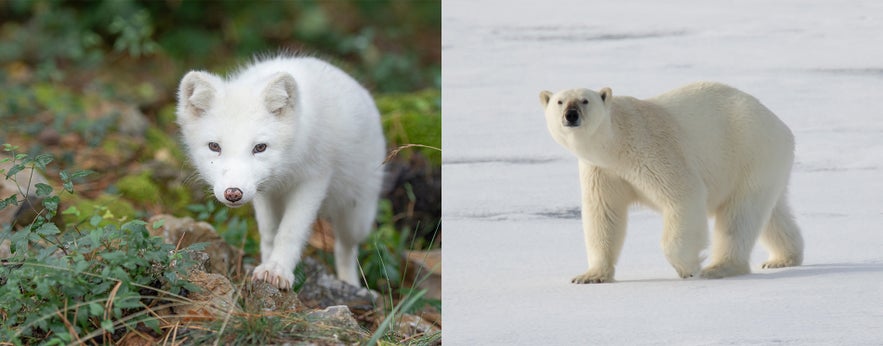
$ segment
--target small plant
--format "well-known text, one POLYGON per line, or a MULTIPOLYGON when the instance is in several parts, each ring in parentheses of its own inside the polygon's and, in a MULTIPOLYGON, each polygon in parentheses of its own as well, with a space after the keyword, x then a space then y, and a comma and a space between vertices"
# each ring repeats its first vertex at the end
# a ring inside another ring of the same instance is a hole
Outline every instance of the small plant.
MULTIPOLYGON (((48 184, 35 184, 36 194, 43 199, 36 216, 30 223, 16 230, 11 224, 0 231, 0 243, 9 241, 11 256, 0 261, 0 339, 15 344, 59 344, 92 342, 113 343, 129 331, 136 330, 160 333, 160 311, 187 300, 178 294, 184 289, 195 290, 183 277, 194 263, 186 253, 196 248, 180 250, 156 237, 150 236, 143 221, 137 220, 121 224, 104 222, 112 215, 94 213, 81 222, 65 226, 64 231, 51 221, 59 209, 59 197, 48 184)), ((2 174, 11 181, 23 171, 44 170, 53 158, 47 155, 30 156, 15 153, 17 148, 6 144, 3 149, 12 154, 12 168, 2 174)), ((21 204, 18 195, 28 196, 31 191, 23 191, 21 186, 30 186, 29 182, 15 181, 20 192, 4 199, 0 208, 21 204)), ((73 193, 73 180, 85 176, 88 172, 67 173, 62 170, 60 176, 65 192, 73 193)), ((69 207, 64 213, 78 215, 80 211, 69 207)))
MULTIPOLYGON (((396 335, 395 326, 400 320, 403 314, 411 314, 427 306, 435 307, 437 311, 441 312, 441 300, 426 298, 427 290, 416 287, 431 274, 418 271, 415 280, 410 287, 406 286, 405 274, 408 270, 407 263, 402 267, 402 260, 406 251, 415 250, 415 237, 409 237, 410 233, 408 229, 396 230, 394 224, 391 204, 386 200, 382 200, 378 207, 378 227, 364 244, 361 259, 362 272, 369 287, 385 293, 389 308, 384 319, 373 333, 366 345, 385 344, 397 344, 401 338, 396 335)), ((408 344, 431 344, 440 339, 441 334, 432 334, 408 344)), ((428 248, 432 248, 435 238, 428 243, 428 248)))
POLYGON ((255 238, 249 236, 249 225, 246 218, 235 214, 231 215, 232 209, 223 206, 219 207, 212 198, 202 204, 192 204, 187 206, 187 210, 191 212, 196 220, 201 221, 205 221, 213 225, 224 240, 232 246, 242 249, 245 254, 253 256, 258 254, 259 245, 255 238))

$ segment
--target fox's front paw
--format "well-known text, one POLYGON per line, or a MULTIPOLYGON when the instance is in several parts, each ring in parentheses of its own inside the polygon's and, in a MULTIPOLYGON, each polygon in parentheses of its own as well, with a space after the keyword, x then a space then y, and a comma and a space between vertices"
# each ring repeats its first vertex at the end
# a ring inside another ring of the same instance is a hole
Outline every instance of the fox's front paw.
POLYGON ((271 261, 260 264, 255 269, 252 276, 253 281, 264 281, 273 285, 282 290, 286 290, 290 289, 294 281, 293 269, 284 266, 278 263, 271 261))

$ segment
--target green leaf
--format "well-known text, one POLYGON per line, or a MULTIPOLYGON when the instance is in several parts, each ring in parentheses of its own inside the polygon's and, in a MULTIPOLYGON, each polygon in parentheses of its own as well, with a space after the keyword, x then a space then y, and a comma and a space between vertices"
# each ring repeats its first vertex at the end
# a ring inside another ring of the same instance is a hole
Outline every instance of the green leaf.
POLYGON ((79 170, 81 171, 74 172, 70 177, 71 180, 76 179, 82 178, 90 175, 96 173, 95 171, 89 170, 79 170))
POLYGON ((55 212, 57 211, 60 200, 60 199, 57 195, 55 196, 49 197, 43 200, 43 206, 54 216, 55 212))
POLYGON ((37 183, 36 185, 35 183, 36 191, 36 195, 39 197, 46 197, 50 195, 53 189, 50 185, 42 183, 37 183))
POLYGON ((114 325, 112 321, 110 320, 103 320, 101 323, 101 327, 105 330, 110 333, 113 333, 114 331, 114 325))
POLYGON ((35 166, 39 168, 41 170, 45 170, 46 167, 53 159, 52 155, 48 154, 40 154, 35 157, 34 162, 35 166))
POLYGON ((61 213, 64 215, 73 215, 78 218, 80 217, 81 213, 78 208, 77 208, 74 206, 70 206, 61 213))
MULTIPOLYGON (((103 234, 104 234, 102 230, 98 229, 94 229, 94 230, 90 232, 88 237, 90 244, 93 248, 96 248, 100 246, 100 239, 103 234)), ((107 274, 103 274, 101 275, 105 275, 107 274)))
POLYGON ((154 229, 158 229, 162 227, 164 224, 166 220, 167 219, 159 219, 152 224, 152 228, 154 229))
POLYGON ((0 200, 0 210, 1 210, 10 205, 18 205, 17 194, 14 194, 6 199, 0 200))
POLYGON ((22 164, 16 164, 11 167, 7 173, 6 176, 7 180, 13 176, 24 169, 26 167, 22 164))
POLYGON ((153 317, 148 317, 142 321, 146 327, 150 329, 159 334, 161 332, 160 327, 160 323, 158 319, 153 317))
POLYGON ((98 215, 94 215, 90 218, 89 222, 93 227, 97 226, 102 220, 102 217, 98 215))
POLYGON ((60 233, 60 231, 57 226, 53 223, 49 222, 51 223, 45 223, 40 226, 37 230, 36 233, 44 236, 48 236, 55 235, 60 233))
POLYGON ((104 312, 104 308, 100 304, 96 303, 93 302, 88 305, 89 314, 92 316, 101 316, 104 312))

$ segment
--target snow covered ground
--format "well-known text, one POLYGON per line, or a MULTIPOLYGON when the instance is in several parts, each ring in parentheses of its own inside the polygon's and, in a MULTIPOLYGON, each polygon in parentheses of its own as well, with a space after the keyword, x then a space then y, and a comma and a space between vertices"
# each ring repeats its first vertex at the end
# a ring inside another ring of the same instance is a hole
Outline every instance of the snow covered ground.
POLYGON ((815 0, 713 2, 689 1, 502 1, 443 2, 443 216, 446 230, 444 241, 444 343, 451 345, 716 344, 883 345, 883 2, 872 0, 838 2, 815 0), (617 284, 573 285, 569 279, 587 270, 579 216, 579 198, 576 160, 552 140, 546 130, 538 95, 540 91, 579 87, 612 87, 614 94, 647 98, 695 80, 722 81, 756 96, 789 125, 797 138, 796 161, 790 187, 792 204, 806 240, 805 263, 801 267, 772 270, 759 269, 767 254, 759 245, 752 258, 754 274, 722 280, 680 280, 660 250, 661 219, 654 211, 633 208, 624 250, 617 268, 617 284))

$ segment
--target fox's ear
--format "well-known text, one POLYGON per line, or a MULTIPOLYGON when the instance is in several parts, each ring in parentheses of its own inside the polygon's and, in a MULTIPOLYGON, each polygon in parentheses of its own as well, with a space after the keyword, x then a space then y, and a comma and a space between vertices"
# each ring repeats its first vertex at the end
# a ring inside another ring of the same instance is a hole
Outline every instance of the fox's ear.
POLYGON ((553 95, 552 92, 543 90, 540 94, 540 99, 541 103, 544 108, 546 107, 552 95, 553 95))
POLYGON ((279 115, 283 114, 283 110, 293 107, 297 89, 297 85, 295 79, 289 73, 281 72, 272 76, 263 94, 266 109, 270 112, 279 115))
POLYGON ((220 82, 219 78, 207 72, 191 71, 184 76, 179 87, 178 100, 178 117, 185 116, 197 117, 204 115, 209 108, 216 93, 215 85, 220 82))

